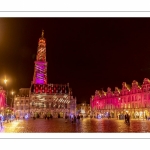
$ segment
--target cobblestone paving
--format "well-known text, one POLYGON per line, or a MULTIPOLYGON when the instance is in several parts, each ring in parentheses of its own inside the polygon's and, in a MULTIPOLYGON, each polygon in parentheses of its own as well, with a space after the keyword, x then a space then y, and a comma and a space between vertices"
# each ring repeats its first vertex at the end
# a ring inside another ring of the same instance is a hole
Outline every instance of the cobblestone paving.
POLYGON ((82 133, 82 132, 87 133, 94 133, 98 132, 105 133, 103 132, 112 133, 117 133, 119 132, 124 133, 128 132, 133 133, 139 132, 138 133, 142 132, 142 133, 146 132, 150 132, 150 121, 146 120, 131 120, 130 125, 125 124, 124 121, 125 120, 109 119, 105 119, 85 118, 82 120, 78 121, 75 123, 71 123, 70 119, 66 124, 65 119, 61 118, 59 119, 49 119, 51 120, 39 119, 34 120, 32 119, 24 120, 14 121, 10 123, 6 123, 2 126, 4 126, 1 132, 12 133, 37 133, 35 132, 42 133, 49 133, 47 132, 56 133, 71 133, 75 132, 82 133))

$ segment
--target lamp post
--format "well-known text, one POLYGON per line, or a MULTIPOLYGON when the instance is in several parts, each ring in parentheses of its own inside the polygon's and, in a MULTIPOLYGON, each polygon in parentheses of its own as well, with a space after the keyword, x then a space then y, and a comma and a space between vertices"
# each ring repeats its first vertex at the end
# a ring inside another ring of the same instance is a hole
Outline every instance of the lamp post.
POLYGON ((8 81, 5 77, 4 82, 6 86, 6 106, 7 104, 7 93, 8 95, 7 90, 7 83, 8 81))
POLYGON ((13 99, 14 101, 13 94, 14 96, 14 91, 12 91, 11 94, 12 94, 11 107, 12 109, 13 103, 13 99))

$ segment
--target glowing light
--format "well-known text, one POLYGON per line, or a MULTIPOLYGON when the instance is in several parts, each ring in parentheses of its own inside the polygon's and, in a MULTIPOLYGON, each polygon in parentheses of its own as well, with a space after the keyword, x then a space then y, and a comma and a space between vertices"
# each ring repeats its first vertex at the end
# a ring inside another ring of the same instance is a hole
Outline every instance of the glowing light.
POLYGON ((98 119, 101 119, 101 115, 98 115, 98 119))
POLYGON ((11 93, 13 96, 14 92, 14 91, 12 91, 11 93))
POLYGON ((28 119, 29 117, 27 113, 25 116, 25 119, 28 119))
POLYGON ((4 82, 6 85, 8 80, 6 78, 5 80, 4 78, 4 82))

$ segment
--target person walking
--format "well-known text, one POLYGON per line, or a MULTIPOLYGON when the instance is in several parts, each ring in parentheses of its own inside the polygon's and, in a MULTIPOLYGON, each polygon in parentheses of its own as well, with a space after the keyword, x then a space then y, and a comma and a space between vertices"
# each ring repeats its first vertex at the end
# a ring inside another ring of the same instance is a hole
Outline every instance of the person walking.
POLYGON ((125 123, 127 123, 127 114, 125 114, 125 123))
POLYGON ((80 118, 79 113, 77 116, 77 122, 79 122, 80 118))
POLYGON ((127 114, 127 122, 130 126, 130 116, 131 115, 127 114))
POLYGON ((74 114, 74 121, 76 124, 76 116, 74 114))
POLYGON ((130 125, 130 116, 127 112, 126 117, 126 124, 130 125))

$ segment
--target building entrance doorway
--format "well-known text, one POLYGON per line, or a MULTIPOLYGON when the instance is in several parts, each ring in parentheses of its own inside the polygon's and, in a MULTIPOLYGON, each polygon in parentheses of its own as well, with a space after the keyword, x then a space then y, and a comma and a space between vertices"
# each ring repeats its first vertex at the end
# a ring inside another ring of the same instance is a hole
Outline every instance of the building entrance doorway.
POLYGON ((58 113, 60 114, 60 118, 63 118, 64 117, 64 113, 62 112, 58 113))

